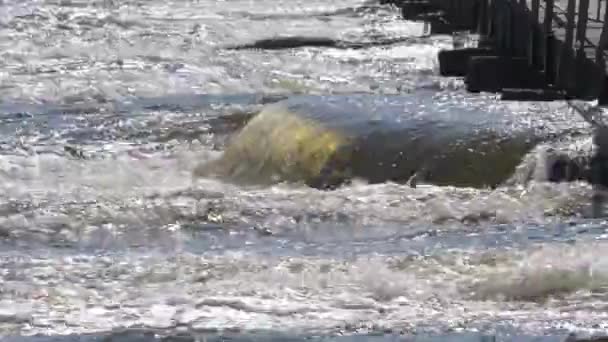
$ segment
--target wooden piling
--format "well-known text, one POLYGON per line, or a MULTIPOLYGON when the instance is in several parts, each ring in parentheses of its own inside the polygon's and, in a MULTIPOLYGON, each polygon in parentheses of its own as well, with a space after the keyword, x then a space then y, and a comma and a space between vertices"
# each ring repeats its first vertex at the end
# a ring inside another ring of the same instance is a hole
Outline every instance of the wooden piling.
POLYGON ((539 14, 540 0, 532 0, 532 5, 531 18, 533 21, 534 25, 536 25, 538 21, 539 17, 539 14))
POLYGON ((553 32, 552 28, 554 11, 554 0, 545 0, 545 11, 543 28, 544 38, 543 52, 544 62, 544 68, 545 76, 547 84, 554 84, 554 67, 553 44, 553 32))
POLYGON ((589 4, 589 0, 579 0, 578 17, 576 33, 577 50, 577 54, 584 51, 585 42, 588 17, 589 4))
POLYGON ((520 57, 527 57, 529 54, 529 46, 530 32, 533 28, 529 25, 527 25, 527 20, 525 21, 523 25, 520 24, 522 19, 527 19, 528 17, 528 13, 526 1, 521 1, 515 5, 514 21, 515 20, 514 26, 516 31, 514 34, 517 41, 518 42, 516 48, 517 48, 516 55, 520 57))
POLYGON ((494 45, 496 45, 497 41, 497 29, 496 25, 497 23, 496 0, 488 0, 488 27, 487 25, 488 33, 488 37, 492 40, 494 41, 494 45))
POLYGON ((574 56, 572 49, 574 36, 576 9, 576 0, 568 0, 568 3, 566 11, 566 34, 565 39, 559 59, 557 78, 557 85, 561 88, 568 88, 570 85, 570 75, 572 57, 574 56))
POLYGON ((604 19, 603 24, 602 31, 600 37, 599 43, 596 49, 596 63, 603 68, 605 68, 604 61, 604 51, 608 45, 608 11, 605 11, 604 19))
POLYGON ((510 55, 511 51, 510 46, 510 39, 511 35, 509 31, 510 24, 508 23, 509 19, 508 0, 495 0, 496 4, 497 27, 498 35, 497 43, 497 48, 499 55, 504 56, 510 55))
POLYGON ((494 23, 493 27, 495 34, 495 46, 498 53, 502 54, 504 47, 504 24, 503 15, 501 15, 502 11, 501 12, 503 0, 493 0, 494 7, 493 10, 494 23))
POLYGON ((576 54, 575 65, 576 83, 588 82, 589 81, 584 79, 585 62, 585 58, 586 34, 588 18, 589 4, 589 0, 579 0, 578 16, 576 34, 576 54))
POLYGON ((566 12, 567 20, 566 29, 565 46, 570 49, 572 49, 572 47, 574 36, 576 9, 576 0, 568 0, 568 6, 566 12))
POLYGON ((511 56, 513 51, 512 50, 512 33, 511 16, 511 12, 510 5, 508 0, 501 0, 502 23, 503 27, 502 29, 504 34, 504 41, 503 50, 501 53, 502 56, 511 56))
MULTIPOLYGON (((603 26, 598 45, 596 49, 596 64, 599 70, 600 70, 599 75, 599 85, 598 104, 603 105, 608 104, 607 84, 606 76, 606 72, 605 51, 608 46, 608 7, 604 14, 603 26)), ((600 6, 598 3, 598 7, 600 6)))
POLYGON ((485 37, 488 35, 488 24, 487 24, 489 20, 488 17, 488 0, 479 0, 479 10, 478 23, 477 32, 480 36, 485 37))
POLYGON ((529 28, 528 49, 528 62, 530 67, 535 67, 537 64, 538 44, 538 40, 536 32, 537 27, 538 23, 539 15, 540 0, 532 0, 532 6, 529 18, 530 19, 528 24, 529 28))
MULTIPOLYGON (((428 0, 440 11, 440 15, 428 16, 444 24, 443 34, 463 30, 473 30, 480 35, 480 46, 494 54, 493 67, 499 68, 508 61, 515 60, 528 66, 530 74, 518 63, 523 78, 532 73, 539 73, 544 82, 540 89, 550 88, 557 93, 566 92, 571 98, 590 99, 597 98, 597 92, 608 104, 608 76, 606 72, 606 58, 605 51, 608 47, 608 12, 601 2, 606 0, 577 0, 428 0), (603 27, 598 27, 596 19, 603 17, 603 27), (593 20, 593 26, 588 21, 593 20)), ((480 72, 477 77, 493 77, 480 72)), ((465 73, 465 68, 459 71, 459 75, 465 73)), ((488 61, 480 59, 480 65, 488 61)), ((412 0, 400 0, 408 2, 412 0)), ((478 56, 474 54, 470 58, 478 56)))
POLYGON ((459 16, 458 15, 456 10, 455 3, 456 0, 448 0, 449 2, 448 12, 452 14, 455 17, 459 16))

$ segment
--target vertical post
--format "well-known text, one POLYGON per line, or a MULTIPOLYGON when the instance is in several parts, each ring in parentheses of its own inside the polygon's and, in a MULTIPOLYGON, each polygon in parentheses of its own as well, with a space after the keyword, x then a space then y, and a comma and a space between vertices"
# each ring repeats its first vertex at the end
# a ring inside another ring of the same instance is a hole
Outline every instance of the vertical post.
POLYGON ((596 49, 596 63, 600 63, 604 61, 604 51, 607 46, 608 42, 608 11, 605 12, 605 13, 602 30, 597 48, 596 49))
POLYGON ((488 36, 492 38, 496 44, 496 26, 495 28, 496 22, 496 0, 487 0, 489 1, 488 8, 488 19, 487 28, 488 36))
POLYGON ((599 42, 596 51, 596 64, 600 72, 598 73, 600 78, 599 81, 599 85, 598 104, 603 105, 608 104, 608 98, 606 86, 606 64, 604 54, 604 52, 608 46, 608 10, 606 10, 604 14, 604 18, 602 30, 599 42))
POLYGON ((488 0, 479 0, 479 14, 477 31, 480 36, 483 37, 487 35, 488 33, 488 0))
POLYGON ((533 67, 536 65, 537 47, 537 43, 538 41, 536 33, 538 20, 539 16, 539 12, 540 0, 532 0, 532 6, 528 24, 530 28, 529 32, 528 49, 528 62, 529 66, 533 67))
POLYGON ((494 8, 494 26, 493 24, 495 40, 495 45, 498 55, 504 55, 504 23, 503 25, 504 10, 502 5, 504 0, 493 0, 494 8))
POLYGON ((507 0, 496 0, 497 26, 497 40, 498 54, 501 56, 505 56, 509 54, 509 50, 508 43, 509 39, 507 19, 508 19, 507 5, 507 0))
POLYGON ((572 49, 573 42, 574 36, 576 8, 576 0, 568 0, 566 15, 567 17, 566 30, 565 45, 568 49, 572 49))
POLYGON ((568 0, 566 15, 567 22, 566 25, 566 34, 564 44, 560 55, 557 79, 558 86, 564 88, 568 86, 570 72, 571 60, 573 56, 572 49, 574 36, 575 20, 576 0, 568 0))
POLYGON ((456 16, 458 19, 459 29, 463 28, 462 27, 461 25, 466 22, 464 18, 465 18, 463 11, 464 9, 463 7, 465 2, 460 0, 461 1, 457 0, 455 2, 455 9, 457 12, 456 16))
POLYGON ((589 4, 589 0, 579 0, 578 18, 576 34, 577 48, 577 52, 583 52, 585 43, 586 35, 586 31, 588 18, 589 4))
POLYGON ((447 16, 449 16, 447 17, 452 19, 450 20, 452 24, 461 22, 459 17, 457 0, 450 0, 450 8, 447 16))
POLYGON ((544 38, 544 67, 545 77, 547 84, 554 84, 554 71, 553 40, 553 34, 552 25, 554 5, 554 0, 546 0, 545 5, 545 12, 543 29, 545 37, 544 38))
POLYGON ((592 213, 594 217, 599 217, 604 216, 603 210, 606 199, 606 193, 608 189, 608 133, 606 127, 596 127, 593 138, 594 145, 596 146, 596 150, 590 161, 590 182, 593 186, 592 205, 592 213))
POLYGON ((518 29, 518 36, 522 36, 523 38, 521 41, 519 48, 520 48, 519 56, 522 57, 528 56, 528 50, 530 37, 530 33, 532 26, 528 24, 529 14, 528 8, 527 1, 523 1, 520 5, 518 9, 518 15, 516 19, 516 26, 518 29))
MULTIPOLYGON (((480 12, 481 0, 472 0, 472 9, 471 7, 472 16, 467 17, 467 21, 466 25, 468 29, 472 32, 474 32, 478 29, 479 25, 480 17, 480 12)), ((467 8, 464 13, 468 12, 467 8)))
POLYGON ((513 11, 515 3, 514 1, 505 0, 504 3, 505 25, 505 53, 506 56, 513 56, 514 51, 515 47, 513 36, 513 11))
POLYGON ((449 17, 453 18, 455 14, 454 11, 455 13, 454 7, 455 9, 455 0, 449 0, 449 6, 447 11, 447 17, 449 17))
POLYGON ((515 31, 514 36, 521 39, 516 39, 517 43, 517 48, 516 55, 520 57, 523 56, 527 56, 528 46, 529 31, 530 27, 527 25, 527 21, 526 0, 520 0, 519 3, 515 4, 514 27, 515 31), (524 25, 518 25, 518 23, 524 23, 524 25))
MULTIPOLYGON (((584 85, 588 80, 583 79, 583 72, 585 55, 585 51, 586 33, 588 17, 589 5, 589 0, 579 0, 578 17, 576 33, 576 61, 575 59, 576 67, 575 71, 576 77, 576 84, 584 85)), ((584 87, 582 86, 577 86, 576 89, 578 90, 584 87)))
POLYGON ((512 52, 515 56, 519 56, 520 46, 518 36, 519 29, 517 25, 520 11, 519 12, 521 0, 518 2, 514 0, 510 2, 510 18, 509 27, 510 25, 511 42, 510 40, 512 52))
POLYGON ((536 25, 537 21, 538 23, 539 14, 540 0, 532 0, 532 19, 536 25))

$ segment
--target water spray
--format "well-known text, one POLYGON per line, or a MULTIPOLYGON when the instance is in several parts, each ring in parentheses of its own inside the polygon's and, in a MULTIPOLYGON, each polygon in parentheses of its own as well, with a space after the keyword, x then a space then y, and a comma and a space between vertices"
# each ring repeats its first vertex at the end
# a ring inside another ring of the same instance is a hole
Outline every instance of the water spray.
POLYGON ((608 192, 608 127, 603 120, 603 112, 602 107, 598 106, 597 104, 586 109, 580 107, 574 104, 570 99, 566 99, 567 105, 576 112, 587 122, 593 127, 593 142, 596 148, 592 158, 591 156, 589 181, 593 188, 592 203, 592 216, 595 218, 603 216, 603 206, 606 201, 608 192))

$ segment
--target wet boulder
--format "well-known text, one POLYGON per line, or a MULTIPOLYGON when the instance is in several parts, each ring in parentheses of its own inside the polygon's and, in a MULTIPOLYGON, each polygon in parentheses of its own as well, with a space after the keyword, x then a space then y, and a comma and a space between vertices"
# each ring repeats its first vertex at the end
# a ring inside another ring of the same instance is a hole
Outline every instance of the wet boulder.
POLYGON ((531 120, 504 110, 489 111, 467 106, 442 107, 435 104, 432 97, 410 96, 385 97, 365 95, 350 96, 298 96, 268 105, 233 137, 220 158, 198 166, 194 172, 197 177, 216 177, 239 184, 270 184, 278 182, 301 182, 317 188, 330 188, 356 178, 374 183, 391 181, 405 183, 415 179, 419 182, 466 187, 495 187, 509 180, 526 155, 539 143, 549 141, 560 134, 560 129, 544 124, 542 118, 531 120))

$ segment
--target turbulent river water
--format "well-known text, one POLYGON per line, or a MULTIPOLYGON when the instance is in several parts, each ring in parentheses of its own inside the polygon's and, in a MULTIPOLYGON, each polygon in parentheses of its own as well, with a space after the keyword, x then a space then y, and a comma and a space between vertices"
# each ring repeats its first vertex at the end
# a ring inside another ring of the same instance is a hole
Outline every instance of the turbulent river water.
POLYGON ((201 162, 220 155, 227 139, 266 103, 294 94, 339 94, 400 95, 418 99, 413 110, 446 111, 456 107, 491 115, 497 111, 516 113, 521 121, 558 118, 584 137, 589 128, 563 103, 499 102, 494 95, 465 93, 461 81, 437 77, 436 52, 453 44, 450 36, 425 36, 423 25, 400 20, 397 8, 358 0, 123 0, 0 0, 0 333, 6 341, 53 341, 84 340, 147 341, 164 334, 181 341, 197 335, 213 341, 220 334, 229 339, 305 340, 313 337, 353 341, 365 338, 384 341, 410 336, 467 341, 483 335, 564 337, 567 333, 602 334, 608 330, 608 230, 604 220, 587 218, 591 187, 584 182, 550 183, 535 181, 490 190, 423 185, 416 188, 392 183, 368 184, 356 181, 330 192, 295 184, 260 186, 235 185, 215 179, 192 179, 192 170, 201 162), (281 35, 347 42, 333 46, 305 46, 288 49, 228 49, 281 35), (386 45, 367 44, 380 41, 394 42, 386 45))

